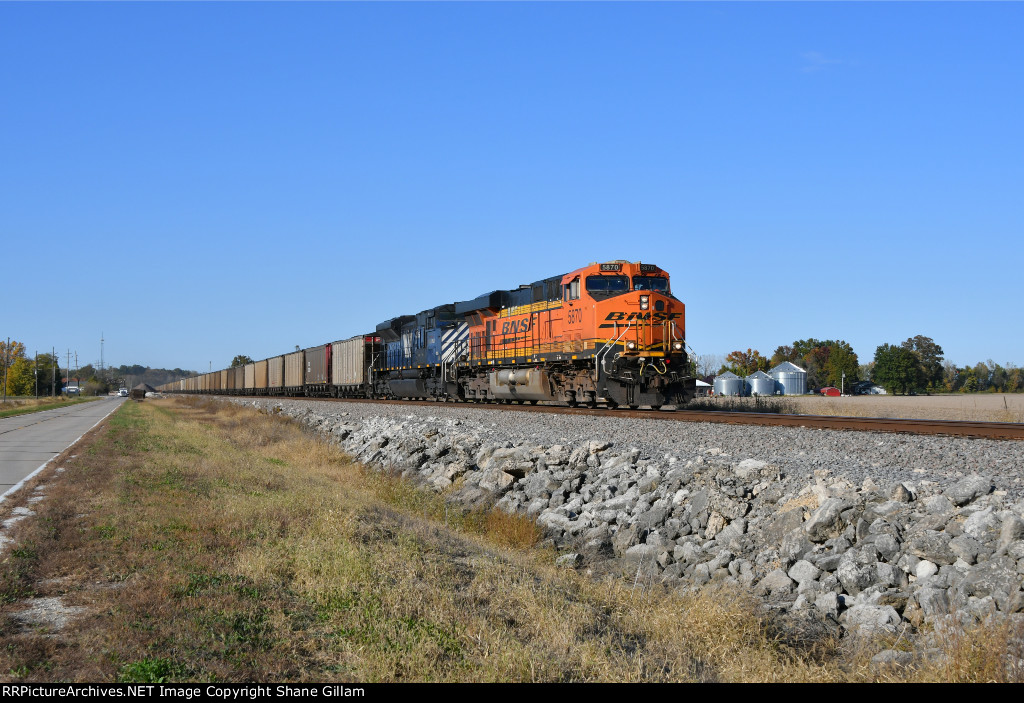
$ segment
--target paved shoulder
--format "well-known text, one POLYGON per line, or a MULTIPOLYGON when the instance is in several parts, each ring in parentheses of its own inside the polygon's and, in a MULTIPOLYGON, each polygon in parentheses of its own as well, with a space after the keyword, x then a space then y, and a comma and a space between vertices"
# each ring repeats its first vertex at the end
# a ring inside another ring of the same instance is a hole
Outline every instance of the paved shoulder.
POLYGON ((72 444, 122 403, 124 398, 101 398, 100 400, 29 414, 0 419, 0 498, 26 478, 72 444))

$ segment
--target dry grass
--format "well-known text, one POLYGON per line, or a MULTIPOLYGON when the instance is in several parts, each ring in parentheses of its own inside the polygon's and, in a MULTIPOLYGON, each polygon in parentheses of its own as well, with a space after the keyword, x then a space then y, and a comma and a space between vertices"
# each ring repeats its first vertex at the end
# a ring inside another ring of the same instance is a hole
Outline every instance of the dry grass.
POLYGON ((790 397, 764 396, 743 397, 739 396, 703 396, 692 400, 683 408, 687 410, 713 412, 740 412, 786 414, 798 412, 790 401, 790 397))
POLYGON ((49 397, 36 399, 32 398, 10 398, 5 402, 0 403, 0 418, 30 413, 78 404, 97 400, 99 397, 70 398, 63 396, 53 398, 49 397))
MULTIPOLYGON (((791 629, 767 616, 749 593, 719 586, 684 595, 630 580, 599 582, 553 564, 553 553, 535 546, 539 535, 531 522, 499 513, 457 511, 440 498, 398 479, 365 470, 289 421, 237 407, 191 400, 124 404, 88 448, 80 448, 59 479, 51 480, 34 519, 19 524, 17 547, 5 555, 0 586, 0 670, 5 678, 36 681, 324 681, 870 681, 875 675, 848 657, 833 639, 791 629), (53 597, 88 611, 62 630, 21 624, 11 616, 25 609, 25 599, 53 597)), ((967 670, 986 673, 990 664, 972 663, 967 670)), ((958 669, 943 680, 966 680, 958 669)))
POLYGON ((1010 394, 978 393, 925 396, 876 396, 828 397, 805 396, 787 397, 796 413, 833 416, 868 417, 1024 423, 1024 394, 1010 394))

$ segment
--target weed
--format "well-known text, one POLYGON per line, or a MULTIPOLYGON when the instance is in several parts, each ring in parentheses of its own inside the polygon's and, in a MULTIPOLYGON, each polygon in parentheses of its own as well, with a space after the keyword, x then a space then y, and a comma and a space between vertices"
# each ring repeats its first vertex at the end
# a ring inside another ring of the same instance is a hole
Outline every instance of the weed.
POLYGON ((787 399, 783 398, 755 396, 751 398, 728 396, 730 397, 707 397, 695 398, 682 409, 709 412, 749 412, 756 413, 789 414, 794 412, 793 404, 787 399))
POLYGON ((121 666, 116 678, 118 683, 149 683, 158 684, 167 683, 169 678, 177 674, 180 669, 171 660, 160 658, 147 658, 121 666))

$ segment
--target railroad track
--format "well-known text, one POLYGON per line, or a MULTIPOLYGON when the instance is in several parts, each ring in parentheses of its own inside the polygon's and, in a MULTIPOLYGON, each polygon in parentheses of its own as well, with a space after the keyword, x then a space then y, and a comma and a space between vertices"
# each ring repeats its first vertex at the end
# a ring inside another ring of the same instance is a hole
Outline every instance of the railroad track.
MULTIPOLYGON (((682 422, 706 422, 761 426, 796 427, 819 429, 955 436, 959 437, 1008 440, 1024 440, 1024 423, 1014 423, 936 420, 780 414, 772 413, 644 410, 571 407, 551 405, 512 405, 485 403, 458 403, 454 406, 498 411, 503 410, 594 416, 612 416, 682 422)), ((408 401, 332 398, 298 398, 282 398, 282 400, 316 400, 333 402, 372 403, 405 406, 439 407, 446 404, 435 401, 408 401)), ((244 396, 255 399, 272 398, 267 396, 244 396)))

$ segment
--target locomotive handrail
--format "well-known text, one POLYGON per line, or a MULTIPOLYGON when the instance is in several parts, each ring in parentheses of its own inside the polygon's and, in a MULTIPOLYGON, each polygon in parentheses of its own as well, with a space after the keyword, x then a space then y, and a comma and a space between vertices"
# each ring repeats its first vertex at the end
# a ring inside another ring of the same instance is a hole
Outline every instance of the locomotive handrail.
MULTIPOLYGON (((619 342, 633 324, 631 319, 622 332, 613 340, 608 340, 604 346, 598 352, 595 356, 595 361, 601 365, 601 368, 607 375, 608 371, 605 365, 607 354, 614 345, 619 342), (601 358, 603 354, 605 358, 601 358)), ((617 323, 615 323, 616 327, 617 332, 617 323)))

